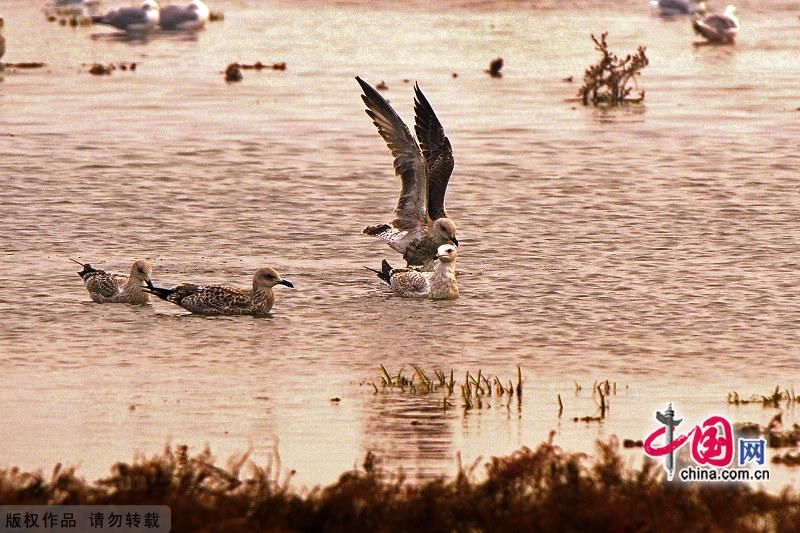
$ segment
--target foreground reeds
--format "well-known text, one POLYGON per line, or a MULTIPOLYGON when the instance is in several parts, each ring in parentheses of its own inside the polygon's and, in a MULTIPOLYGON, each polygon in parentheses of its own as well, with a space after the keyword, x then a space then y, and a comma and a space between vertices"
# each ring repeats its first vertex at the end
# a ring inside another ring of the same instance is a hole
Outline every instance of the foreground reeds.
POLYGON ((755 491, 744 485, 717 485, 666 483, 659 464, 647 462, 639 470, 624 466, 615 438, 608 443, 598 443, 598 455, 591 461, 583 454, 565 452, 548 441, 534 450, 523 448, 508 457, 491 459, 484 474, 463 467, 455 478, 411 483, 381 470, 371 453, 360 470, 345 473, 331 486, 297 491, 273 467, 260 468, 250 464, 251 474, 243 479, 239 474, 248 456, 231 461, 226 469, 218 468, 208 450, 192 458, 184 445, 149 459, 139 458, 131 464, 119 463, 112 468, 112 476, 90 485, 75 476, 74 470, 56 468, 49 481, 40 473, 23 473, 15 469, 0 471, 0 504, 160 504, 170 506, 173 531, 540 531, 797 531, 800 526, 800 496, 785 490, 780 496, 755 491))

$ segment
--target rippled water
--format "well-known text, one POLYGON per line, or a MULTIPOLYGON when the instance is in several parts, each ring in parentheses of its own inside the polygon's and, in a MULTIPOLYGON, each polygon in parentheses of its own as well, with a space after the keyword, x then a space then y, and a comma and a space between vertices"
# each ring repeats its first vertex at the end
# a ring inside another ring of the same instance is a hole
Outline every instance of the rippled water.
POLYGON ((47 22, 39 6, 25 0, 5 0, 7 62, 46 61, 44 70, 6 70, 0 88, 0 251, 0 357, 5 383, 0 390, 0 464, 48 468, 57 461, 76 462, 90 479, 102 475, 113 461, 156 452, 167 442, 209 445, 222 459, 251 447, 261 463, 274 446, 302 483, 327 483, 373 450, 393 469, 401 466, 414 477, 453 472, 456 451, 467 461, 538 444, 553 428, 565 448, 590 450, 597 436, 641 437, 653 427, 652 411, 672 401, 691 420, 713 412, 764 423, 775 412, 757 407, 727 407, 726 392, 768 393, 774 385, 795 386, 800 340, 798 154, 798 11, 776 1, 740 3, 740 41, 733 47, 697 46, 688 21, 659 19, 647 3, 459 2, 428 11, 425 3, 299 3, 219 1, 225 20, 196 35, 154 35, 144 40, 122 39, 101 28, 70 28, 47 22), (412 119, 412 83, 417 79, 443 123, 455 150, 456 167, 447 198, 448 213, 459 223, 461 299, 453 302, 404 301, 390 296, 364 267, 400 257, 359 232, 363 226, 388 220, 399 190, 388 151, 364 112, 354 75, 390 86, 384 94, 407 121, 412 119), (272 318, 195 318, 162 301, 145 308, 91 304, 69 256, 124 273, 136 258, 150 258, 158 284, 186 281, 248 285, 257 267, 271 265, 296 284, 294 290, 278 286, 272 318), (381 363, 393 371, 414 365, 515 377, 518 364, 525 374, 525 402, 464 413, 458 408, 442 412, 439 397, 373 393, 381 363), (640 80, 646 104, 613 111, 586 109, 572 101, 584 68, 597 60, 588 34, 607 30, 612 50, 625 54, 644 44, 651 62, 640 80), (601 424, 574 423, 570 418, 596 413, 590 383, 609 378, 619 386, 608 419, 601 424), (221 72, 229 62, 287 62, 287 71, 245 71, 242 84, 225 85, 221 72), (137 70, 92 77, 86 63, 137 62, 137 70), (496 55, 505 58, 504 78, 492 79, 482 71, 496 55), (556 394, 564 398, 565 416, 557 418, 556 394))

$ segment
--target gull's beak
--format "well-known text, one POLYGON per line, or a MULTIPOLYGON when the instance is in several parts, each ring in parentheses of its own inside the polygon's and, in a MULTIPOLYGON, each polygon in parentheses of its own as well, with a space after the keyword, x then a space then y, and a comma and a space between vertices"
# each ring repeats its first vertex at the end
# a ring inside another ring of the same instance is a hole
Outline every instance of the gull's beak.
POLYGON ((459 245, 458 239, 454 236, 450 239, 457 248, 459 245))
POLYGON ((152 289, 155 287, 150 279, 146 279, 145 282, 148 288, 152 289))
POLYGON ((283 279, 282 280, 278 282, 278 283, 286 286, 290 288, 294 288, 294 286, 290 281, 283 279))

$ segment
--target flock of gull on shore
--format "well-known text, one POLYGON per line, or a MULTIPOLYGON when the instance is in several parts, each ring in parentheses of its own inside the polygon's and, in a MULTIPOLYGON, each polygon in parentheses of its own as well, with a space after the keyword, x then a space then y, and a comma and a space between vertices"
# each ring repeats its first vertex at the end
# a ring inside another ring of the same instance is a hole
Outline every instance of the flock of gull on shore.
MULTIPOLYGON (((401 193, 391 222, 365 227, 362 233, 385 241, 388 246, 403 256, 407 266, 395 269, 384 259, 380 269, 370 269, 398 296, 411 298, 456 299, 459 295, 456 272, 456 227, 445 211, 444 200, 454 161, 450 143, 439 120, 418 85, 414 86, 416 140, 407 126, 377 90, 360 78, 355 77, 363 92, 362 97, 366 110, 394 157, 394 171, 401 179, 401 193)), ((83 267, 79 273, 92 300, 99 303, 149 304, 151 294, 177 305, 194 314, 211 315, 268 315, 274 303, 273 287, 279 284, 292 288, 293 284, 268 267, 258 269, 253 276, 252 288, 183 283, 171 288, 156 286, 152 280, 152 265, 143 258, 134 262, 128 276, 110 273, 73 259, 83 267)), ((196 30, 204 27, 209 18, 209 8, 200 0, 192 0, 187 6, 171 5, 160 7, 156 0, 144 0, 139 7, 124 7, 91 17, 92 24, 105 24, 126 32, 146 32, 159 28, 166 30, 196 30)), ((711 43, 733 43, 739 26, 734 7, 729 4, 723 14, 705 15, 705 3, 693 0, 651 0, 663 16, 693 15, 693 28, 711 43)), ((57 5, 96 5, 98 0, 57 0, 57 5)), ((4 22, 0 16, 0 58, 5 51, 4 22)))

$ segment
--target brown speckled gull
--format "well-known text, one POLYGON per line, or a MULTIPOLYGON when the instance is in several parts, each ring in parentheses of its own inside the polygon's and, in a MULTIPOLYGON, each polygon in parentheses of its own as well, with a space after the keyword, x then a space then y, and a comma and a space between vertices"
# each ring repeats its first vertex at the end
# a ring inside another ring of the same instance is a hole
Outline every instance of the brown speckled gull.
POLYGON ((274 294, 272 288, 279 283, 291 288, 293 284, 289 281, 281 278, 277 271, 271 268, 261 268, 254 274, 252 289, 245 289, 226 286, 200 286, 188 283, 182 284, 170 289, 158 287, 152 287, 146 290, 195 314, 206 315, 247 315, 262 316, 268 314, 274 303, 274 294))
POLYGON ((388 261, 382 260, 382 270, 368 269, 377 273, 379 278, 389 285, 393 293, 405 298, 456 299, 459 295, 459 291, 456 276, 456 248, 448 243, 439 247, 435 257, 439 262, 434 271, 430 272, 422 272, 415 269, 403 268, 392 268, 388 261))
POLYGON ((408 266, 421 266, 425 271, 432 268, 438 246, 449 243, 457 246, 456 227, 453 221, 447 217, 444 204, 446 190, 454 165, 451 145, 431 106, 417 84, 415 88, 415 128, 419 145, 401 119, 384 98, 372 87, 360 78, 355 77, 363 91, 362 99, 367 106, 366 113, 372 119, 393 155, 395 173, 401 177, 402 186, 399 200, 394 212, 396 217, 391 223, 368 226, 361 232, 382 239, 393 249, 402 254, 408 266))
POLYGON ((92 300, 98 303, 122 303, 142 305, 149 303, 149 294, 144 290, 146 285, 151 285, 152 268, 149 262, 145 260, 138 260, 133 263, 129 276, 108 273, 102 270, 93 268, 89 263, 84 264, 73 259, 71 260, 79 264, 84 268, 77 274, 82 278, 92 300))

